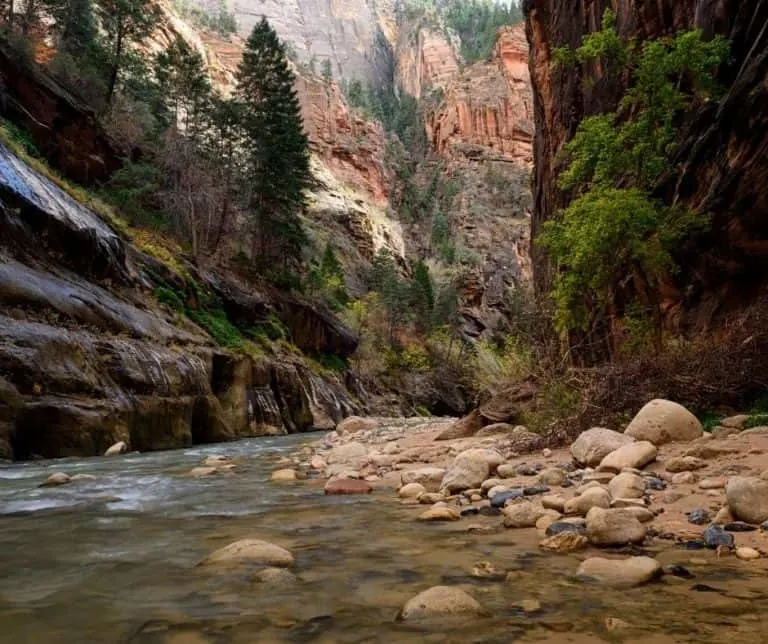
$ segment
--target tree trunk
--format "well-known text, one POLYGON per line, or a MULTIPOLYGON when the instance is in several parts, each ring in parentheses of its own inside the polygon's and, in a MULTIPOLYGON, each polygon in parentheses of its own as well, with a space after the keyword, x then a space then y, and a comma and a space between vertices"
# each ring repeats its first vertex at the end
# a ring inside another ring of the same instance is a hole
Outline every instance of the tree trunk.
POLYGON ((124 27, 122 19, 118 18, 119 22, 116 37, 113 66, 112 64, 105 101, 105 112, 111 104, 115 89, 120 68, 123 47, 124 33, 124 27))

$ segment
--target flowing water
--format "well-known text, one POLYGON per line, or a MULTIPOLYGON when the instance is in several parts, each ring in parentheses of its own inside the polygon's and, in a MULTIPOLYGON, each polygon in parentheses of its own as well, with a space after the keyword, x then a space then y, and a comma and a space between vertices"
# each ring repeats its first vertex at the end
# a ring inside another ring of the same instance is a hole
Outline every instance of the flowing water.
POLYGON ((768 582, 760 569, 735 560, 717 560, 714 554, 675 549, 657 553, 664 564, 683 564, 695 576, 689 580, 669 576, 650 586, 618 591, 581 583, 572 577, 580 558, 537 552, 534 530, 502 530, 497 517, 479 517, 441 525, 416 523, 414 509, 403 506, 386 490, 366 497, 325 497, 318 482, 275 484, 268 480, 278 458, 296 449, 308 438, 293 436, 106 459, 70 459, 0 467, 0 642, 19 643, 130 643, 393 642, 697 642, 739 638, 742 643, 768 641, 768 582), (298 584, 279 587, 254 582, 250 568, 216 574, 195 565, 210 551, 246 536, 273 541, 293 551, 298 584), (398 609, 410 597, 434 584, 462 584, 489 611, 487 616, 414 625, 395 620, 398 609), (193 479, 181 475, 211 454, 228 454, 240 462, 236 476, 193 479), (93 474, 99 479, 55 488, 38 488, 47 475, 58 470, 93 474), (471 573, 478 562, 489 562, 500 576, 478 577, 471 573), (526 614, 519 605, 523 599, 538 599, 542 608, 526 614), (624 630, 609 630, 606 618, 620 618, 632 625, 624 630), (469 533, 471 523, 493 531, 469 533))

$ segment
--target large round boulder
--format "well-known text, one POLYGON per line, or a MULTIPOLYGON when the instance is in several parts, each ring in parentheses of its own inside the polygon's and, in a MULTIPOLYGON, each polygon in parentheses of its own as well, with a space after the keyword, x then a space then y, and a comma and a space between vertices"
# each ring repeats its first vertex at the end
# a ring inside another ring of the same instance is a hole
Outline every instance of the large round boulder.
POLYGON ((726 488, 726 497, 729 509, 735 519, 752 524, 761 524, 768 519, 768 480, 756 477, 733 477, 728 480, 726 488))
POLYGON ((525 501, 521 503, 505 506, 502 512, 504 516, 503 525, 508 528, 527 528, 534 527, 539 519, 550 511, 546 510, 541 506, 532 502, 525 501))
POLYGON ((483 612, 479 603, 465 591, 457 587, 445 586, 435 586, 420 593, 406 602, 398 615, 400 619, 408 621, 438 617, 478 615, 483 612))
POLYGON ((638 413, 625 430, 625 434, 639 441, 648 441, 658 446, 664 443, 690 441, 699 437, 703 434, 703 428, 700 422, 693 414, 680 404, 662 399, 656 399, 646 404, 638 413))
POLYGON ((625 509, 606 509, 595 507, 588 512, 586 519, 587 536, 592 544, 598 546, 619 546, 642 542, 645 538, 647 532, 646 528, 632 513, 625 509))
POLYGON ((605 428, 595 427, 581 433, 571 446, 570 451, 574 460, 581 465, 593 467, 599 465, 605 456, 625 445, 635 441, 631 436, 605 428))
POLYGON ((597 557, 591 557, 582 562, 577 572, 577 576, 594 580, 602 584, 615 587, 632 587, 651 581, 662 575, 662 565, 654 559, 646 556, 636 556, 623 559, 609 559, 597 557))
POLYGON ((643 477, 631 472, 622 472, 612 479, 608 484, 608 489, 613 499, 638 499, 644 496, 646 487, 646 483, 643 477))
POLYGON ((579 495, 574 498, 567 501, 564 506, 564 513, 570 515, 586 515, 593 507, 597 507, 606 509, 610 507, 611 501, 611 496, 609 492, 603 488, 598 486, 589 488, 579 495))

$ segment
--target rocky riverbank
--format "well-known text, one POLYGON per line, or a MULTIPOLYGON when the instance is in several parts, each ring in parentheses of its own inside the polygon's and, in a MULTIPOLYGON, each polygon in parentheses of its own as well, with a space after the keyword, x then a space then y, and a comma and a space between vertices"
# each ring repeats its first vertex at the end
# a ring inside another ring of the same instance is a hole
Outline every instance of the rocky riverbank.
MULTIPOLYGON (((693 563, 740 565, 768 572, 768 426, 742 430, 748 416, 733 416, 709 434, 689 411, 671 401, 657 400, 646 405, 623 432, 597 427, 582 433, 572 445, 561 449, 542 449, 540 437, 521 426, 493 425, 468 438, 441 440, 456 421, 409 419, 395 425, 382 419, 348 418, 321 440, 280 462, 281 469, 272 475, 276 484, 305 479, 312 485, 324 485, 326 494, 396 494, 402 504, 413 508, 407 519, 423 523, 426 535, 432 523, 448 522, 477 540, 512 531, 527 539, 535 534, 542 552, 555 553, 577 552, 582 564, 572 572, 576 578, 619 587, 648 583, 662 576, 687 577, 685 566, 663 566, 664 553, 675 549, 693 563)), ((433 592, 437 614, 462 606, 475 613, 475 603, 447 592, 433 592)), ((499 573, 490 561, 477 575, 499 573)), ((401 616, 423 613, 424 605, 417 612, 406 606, 401 616)))

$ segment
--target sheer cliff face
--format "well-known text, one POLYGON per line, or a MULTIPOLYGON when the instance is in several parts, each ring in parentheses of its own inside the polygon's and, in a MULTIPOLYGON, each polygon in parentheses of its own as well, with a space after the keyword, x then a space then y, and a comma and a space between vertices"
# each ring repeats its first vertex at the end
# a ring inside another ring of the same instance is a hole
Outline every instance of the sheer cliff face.
POLYGON ((241 35, 246 37, 263 15, 269 20, 280 36, 295 52, 299 60, 308 65, 314 58, 318 71, 323 61, 330 60, 334 77, 382 84, 392 81, 392 46, 389 39, 394 36, 394 8, 397 0, 235 0, 234 7, 241 35))
MULTIPOLYGON (((728 90, 722 102, 703 106, 682 124, 674 162, 676 171, 657 191, 668 203, 679 203, 712 216, 712 231, 679 254, 683 270, 663 288, 668 320, 678 326, 705 326, 724 305, 743 303, 768 277, 768 131, 768 39, 764 36, 768 17, 768 1, 739 2, 724 0, 600 0, 594 2, 567 0, 527 0, 526 5, 528 39, 531 46, 529 62, 533 87, 536 131, 535 144, 533 235, 567 203, 567 196, 557 190, 557 156, 584 116, 613 109, 624 87, 607 85, 592 67, 569 72, 552 70, 551 49, 560 45, 578 46, 583 35, 597 29, 605 8, 616 11, 618 29, 623 35, 643 39, 659 37, 682 29, 701 28, 706 35, 718 33, 730 38, 732 63, 722 70, 720 79, 728 90)), ((547 259, 534 247, 534 270, 537 287, 546 289, 549 283, 547 259)))

